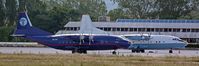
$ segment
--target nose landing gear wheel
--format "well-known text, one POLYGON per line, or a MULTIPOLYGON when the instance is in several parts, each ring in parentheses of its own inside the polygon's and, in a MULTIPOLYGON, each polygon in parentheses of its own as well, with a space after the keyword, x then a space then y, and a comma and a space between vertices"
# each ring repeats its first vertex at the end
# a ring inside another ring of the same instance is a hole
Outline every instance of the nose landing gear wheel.
POLYGON ((83 54, 87 54, 87 50, 80 50, 74 49, 76 50, 72 50, 72 54, 77 53, 83 54))
POLYGON ((173 53, 172 48, 171 50, 170 48, 169 53, 173 53))

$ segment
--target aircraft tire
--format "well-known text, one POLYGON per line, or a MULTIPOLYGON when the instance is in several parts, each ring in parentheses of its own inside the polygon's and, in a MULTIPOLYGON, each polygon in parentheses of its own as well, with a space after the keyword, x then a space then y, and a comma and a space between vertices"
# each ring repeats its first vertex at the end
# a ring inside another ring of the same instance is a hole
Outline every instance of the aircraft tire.
POLYGON ((132 53, 135 53, 137 51, 134 49, 132 49, 132 53))
POLYGON ((87 54, 87 50, 82 50, 82 53, 87 54))
POLYGON ((172 48, 171 50, 170 48, 169 53, 173 53, 172 48))
POLYGON ((140 52, 143 53, 146 51, 143 49, 141 49, 140 52))
POLYGON ((72 49, 72 54, 77 53, 77 51, 73 50, 72 49))
POLYGON ((136 53, 140 53, 140 49, 136 49, 136 53))
POLYGON ((115 55, 116 55, 116 51, 113 51, 112 54, 115 55))

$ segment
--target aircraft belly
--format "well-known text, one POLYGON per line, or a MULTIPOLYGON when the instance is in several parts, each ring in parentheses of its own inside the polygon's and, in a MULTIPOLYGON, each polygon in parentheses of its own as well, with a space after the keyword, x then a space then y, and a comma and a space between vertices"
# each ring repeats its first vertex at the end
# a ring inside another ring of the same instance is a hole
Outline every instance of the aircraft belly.
POLYGON ((71 45, 67 44, 69 45, 65 44, 60 45, 62 44, 58 45, 51 46, 53 45, 49 46, 56 49, 67 50, 72 50, 76 49, 89 50, 106 50, 115 49, 119 48, 115 45, 102 45, 98 44, 100 45, 95 45, 83 44, 79 45, 81 44, 69 44, 71 45))
POLYGON ((129 49, 141 48, 144 49, 166 49, 177 48, 175 49, 185 48, 186 44, 180 43, 166 43, 162 44, 131 44, 129 47, 129 49))

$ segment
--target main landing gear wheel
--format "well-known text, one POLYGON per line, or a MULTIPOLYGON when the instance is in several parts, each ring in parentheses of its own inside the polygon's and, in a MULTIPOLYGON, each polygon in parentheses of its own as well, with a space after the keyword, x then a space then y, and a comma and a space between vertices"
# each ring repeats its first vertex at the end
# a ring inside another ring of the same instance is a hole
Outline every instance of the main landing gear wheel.
POLYGON ((116 50, 115 50, 111 53, 114 55, 116 55, 116 50))
POLYGON ((72 54, 77 53, 83 54, 87 54, 87 50, 72 50, 72 54))
POLYGON ((132 49, 132 53, 144 53, 146 51, 143 49, 132 49))
POLYGON ((146 51, 144 49, 140 49, 140 52, 143 53, 146 51))

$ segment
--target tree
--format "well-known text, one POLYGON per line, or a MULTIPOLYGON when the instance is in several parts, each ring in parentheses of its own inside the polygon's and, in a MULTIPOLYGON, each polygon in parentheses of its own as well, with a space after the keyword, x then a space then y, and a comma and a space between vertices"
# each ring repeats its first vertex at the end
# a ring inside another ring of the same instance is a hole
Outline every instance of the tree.
POLYGON ((199 10, 194 10, 192 11, 186 15, 184 15, 178 18, 179 19, 199 19, 199 10))
POLYGON ((10 27, 2 26, 4 27, 0 27, 0 37, 1 35, 0 39, 0 43, 2 41, 7 42, 8 41, 12 41, 12 38, 14 38, 10 36, 12 32, 13 28, 14 27, 10 27))
POLYGON ((129 15, 130 18, 142 18, 146 19, 147 18, 154 19, 158 18, 159 19, 176 19, 181 16, 185 15, 189 13, 194 9, 196 9, 199 1, 197 0, 114 0, 114 1, 119 3, 120 8, 128 10, 124 13, 127 15, 129 15))
POLYGON ((5 8, 4 3, 5 5, 4 0, 1 0, 0 3, 0 27, 4 25, 5 15, 5 8))
POLYGON ((6 8, 6 17, 8 21, 6 21, 6 25, 9 26, 15 25, 14 24, 14 23, 16 20, 17 14, 16 1, 17 0, 6 0, 6 4, 5 2, 6 8))
POLYGON ((126 10, 125 14, 129 16, 127 17, 134 18, 149 18, 149 14, 154 11, 155 4, 154 3, 155 0, 113 0, 119 3, 119 7, 126 10))
POLYGON ((89 14, 95 21, 99 16, 103 16, 107 14, 105 2, 102 0, 57 0, 59 1, 55 0, 53 0, 57 2, 50 2, 56 5, 59 4, 60 4, 61 7, 70 8, 78 11, 78 13, 79 11, 81 15, 85 14, 89 14))
POLYGON ((115 21, 117 19, 128 18, 128 16, 126 15, 124 10, 120 9, 113 9, 115 10, 111 10, 108 14, 108 16, 112 17, 111 18, 111 21, 115 21))
MULTIPOLYGON (((184 15, 185 15, 191 11, 193 10, 193 6, 190 6, 191 3, 190 0, 158 0, 154 3, 157 4, 156 8, 158 10, 154 13, 157 13, 155 15, 162 19, 176 19, 181 16, 184 15)), ((194 5, 196 4, 191 4, 194 5)))

